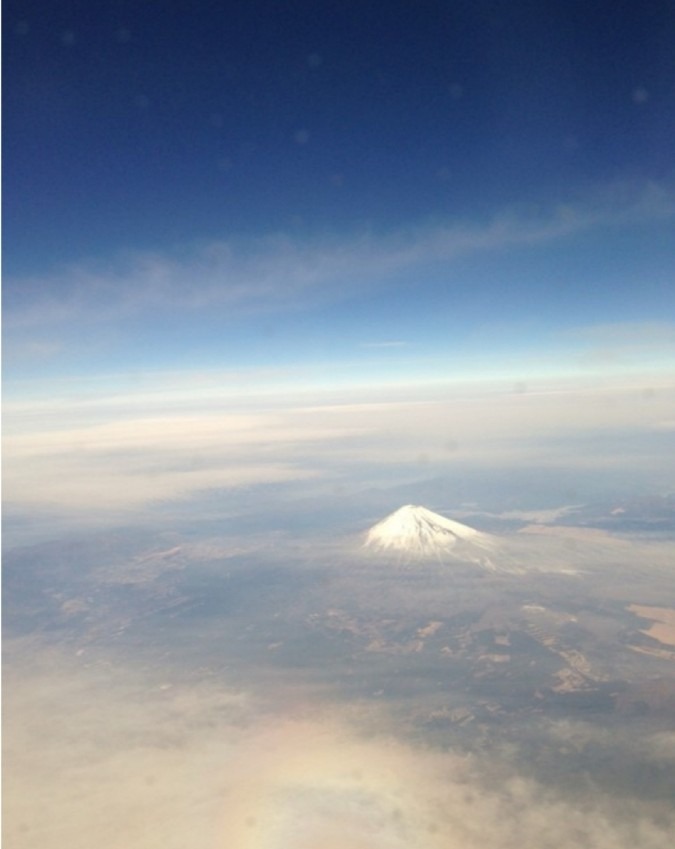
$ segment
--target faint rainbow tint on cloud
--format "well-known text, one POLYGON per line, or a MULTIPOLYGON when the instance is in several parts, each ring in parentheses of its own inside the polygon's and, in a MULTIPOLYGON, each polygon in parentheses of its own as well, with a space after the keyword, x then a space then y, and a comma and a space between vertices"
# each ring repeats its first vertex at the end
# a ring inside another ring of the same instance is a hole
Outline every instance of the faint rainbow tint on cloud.
POLYGON ((499 757, 494 757, 494 773, 470 756, 427 750, 380 735, 360 735, 341 721, 314 718, 303 721, 283 721, 268 727, 260 726, 228 765, 230 776, 224 791, 221 844, 231 849, 346 849, 408 849, 412 846, 428 849, 521 849, 525 846, 577 847, 580 840, 597 849, 617 849, 634 845, 665 849, 665 831, 646 817, 637 815, 627 824, 611 801, 598 799, 594 806, 577 806, 545 792, 537 783, 504 769, 499 757))

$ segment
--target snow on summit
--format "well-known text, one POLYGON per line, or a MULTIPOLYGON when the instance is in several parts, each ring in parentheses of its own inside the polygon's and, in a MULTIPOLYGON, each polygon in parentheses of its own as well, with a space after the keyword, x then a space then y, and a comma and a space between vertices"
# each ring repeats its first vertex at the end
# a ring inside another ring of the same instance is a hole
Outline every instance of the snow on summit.
POLYGON ((407 505, 402 507, 371 528, 366 534, 365 547, 381 551, 399 552, 413 556, 438 556, 450 553, 462 559, 476 560, 476 553, 492 548, 491 537, 463 524, 449 519, 422 506, 407 505))

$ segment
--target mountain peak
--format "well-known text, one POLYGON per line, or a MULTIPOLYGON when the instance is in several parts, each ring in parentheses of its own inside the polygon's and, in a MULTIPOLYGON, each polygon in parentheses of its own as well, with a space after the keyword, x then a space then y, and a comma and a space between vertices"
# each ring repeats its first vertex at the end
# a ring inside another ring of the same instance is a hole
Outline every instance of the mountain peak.
POLYGON ((466 525, 449 519, 422 506, 414 505, 405 505, 372 527, 367 533, 365 543, 366 547, 382 551, 397 551, 405 554, 421 556, 435 556, 446 554, 456 548, 463 549, 456 554, 463 556, 468 553, 467 549, 476 547, 483 549, 490 546, 490 537, 466 525))

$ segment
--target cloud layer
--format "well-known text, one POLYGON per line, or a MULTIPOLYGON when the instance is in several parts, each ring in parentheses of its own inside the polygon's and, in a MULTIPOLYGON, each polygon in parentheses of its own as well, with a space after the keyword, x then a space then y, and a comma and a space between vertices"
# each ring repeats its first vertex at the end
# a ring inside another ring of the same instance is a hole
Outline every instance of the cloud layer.
MULTIPOLYGON (((378 718, 356 708, 345 711, 306 702, 300 715, 272 713, 247 694, 215 684, 188 685, 108 664, 68 658, 54 649, 34 654, 32 660, 9 666, 5 722, 5 842, 22 849, 112 847, 179 849, 197 840, 201 846, 240 849, 279 849, 287 846, 368 849, 397 849, 413 845, 433 849, 519 849, 524 846, 570 849, 581 845, 597 849, 667 849, 675 822, 672 811, 647 803, 613 799, 591 789, 582 804, 567 800, 557 790, 521 776, 502 751, 473 759, 414 746, 375 729, 378 718)), ((267 692, 268 705, 274 703, 275 692, 267 692)))
POLYGON ((8 504, 31 508, 43 506, 81 511, 126 510, 183 497, 204 490, 308 479, 368 484, 370 475, 389 469, 394 481, 400 472, 441 473, 459 466, 498 468, 528 466, 604 471, 619 468, 666 474, 668 465, 663 444, 672 431, 674 391, 666 380, 637 379, 600 385, 566 381, 521 385, 501 384, 449 385, 298 394, 224 397, 209 389, 200 394, 184 384, 184 402, 178 387, 173 394, 104 396, 80 404, 53 400, 7 404, 4 444, 5 460, 5 498, 8 504), (369 393, 380 397, 376 402, 363 399, 369 393))

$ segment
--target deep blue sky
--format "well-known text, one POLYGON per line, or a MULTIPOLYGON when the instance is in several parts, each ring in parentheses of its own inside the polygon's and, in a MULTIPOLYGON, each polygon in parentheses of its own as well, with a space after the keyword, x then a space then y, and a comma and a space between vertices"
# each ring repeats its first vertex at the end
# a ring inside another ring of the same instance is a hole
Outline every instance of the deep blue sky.
POLYGON ((589 326, 625 324, 634 349, 635 326, 667 321, 674 310, 675 4, 662 0, 634 2, 496 2, 367 2, 54 2, 4 2, 4 247, 6 334, 10 374, 76 373, 84 368, 105 371, 359 358, 368 346, 383 344, 380 356, 432 358, 480 348, 484 354, 523 347, 523 336, 554 357, 561 336, 589 326))

